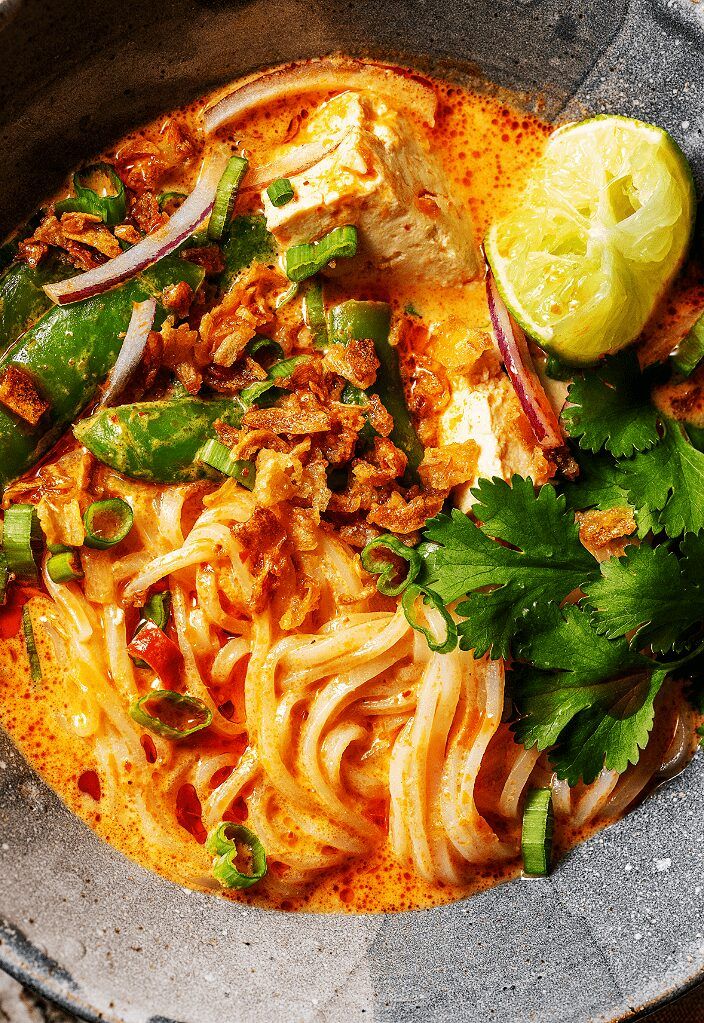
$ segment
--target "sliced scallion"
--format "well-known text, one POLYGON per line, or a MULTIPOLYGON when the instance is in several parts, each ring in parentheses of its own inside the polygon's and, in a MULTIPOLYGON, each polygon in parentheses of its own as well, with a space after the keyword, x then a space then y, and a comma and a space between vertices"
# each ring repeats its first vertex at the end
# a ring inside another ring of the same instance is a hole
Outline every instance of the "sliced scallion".
POLYGON ((47 549, 50 554, 59 554, 74 549, 67 545, 58 543, 57 544, 47 543, 47 549))
POLYGON ((240 393, 240 397, 246 405, 252 405, 268 391, 275 387, 277 380, 285 379, 291 376, 296 366, 305 361, 307 357, 303 355, 288 358, 274 364, 270 368, 266 379, 247 386, 240 393))
POLYGON ((334 229, 318 241, 291 246, 285 253, 285 267, 288 278, 295 282, 299 282, 321 271, 330 261, 340 258, 351 258, 357 254, 357 229, 351 225, 344 225, 334 229))
POLYGON ((233 210, 239 187, 248 167, 248 162, 244 157, 232 156, 229 161, 217 187, 213 208, 208 225, 208 239, 216 242, 220 241, 230 220, 233 210))
POLYGON ((87 508, 83 516, 83 520, 85 531, 85 545, 91 548, 101 550, 111 548, 120 543, 129 533, 133 524, 133 511, 128 503, 118 498, 111 498, 94 502, 87 508))
POLYGON ((103 222, 111 226, 117 225, 125 219, 127 208, 127 202, 124 184, 112 166, 105 163, 97 163, 75 173, 73 181, 75 196, 56 202, 55 209, 58 215, 69 212, 80 212, 100 217, 103 222))
POLYGON ((24 581, 37 581, 38 576, 37 562, 41 547, 43 537, 35 506, 28 504, 18 504, 10 506, 5 513, 3 529, 3 548, 9 571, 17 578, 24 581))
POLYGON ((0 547, 0 604, 4 604, 6 599, 7 588, 9 580, 9 567, 3 550, 0 547))
MULTIPOLYGON (((359 407, 364 408, 369 406, 369 397, 366 391, 358 387, 350 382, 346 382, 340 397, 341 403, 348 405, 355 405, 359 407)), ((362 444, 368 446, 372 445, 375 437, 379 435, 369 420, 368 411, 365 415, 365 422, 358 434, 358 441, 362 444)))
POLYGON ((275 308, 277 311, 290 302, 298 294, 299 288, 299 283, 293 283, 276 299, 275 308))
POLYGON ((286 356, 280 343, 270 338, 263 336, 257 336, 247 343, 245 347, 244 354, 249 356, 253 356, 263 351, 271 350, 275 358, 283 360, 286 356))
POLYGON ((72 549, 60 552, 53 555, 47 561, 46 566, 49 577, 56 583, 63 583, 72 581, 83 578, 83 572, 78 552, 72 549))
POLYGON ((231 822, 222 822, 209 833, 205 846, 207 852, 214 857, 213 874, 223 887, 234 889, 246 889, 259 882, 265 875, 267 870, 266 855, 262 844, 256 835, 244 825, 231 822))
POLYGON ((269 200, 277 208, 285 205, 294 198, 294 191, 289 179, 285 178, 279 178, 271 183, 266 189, 269 200))
POLYGON ((552 803, 552 791, 548 788, 530 789, 526 797, 523 816, 521 845, 524 865, 524 873, 530 876, 547 876, 550 868, 554 817, 552 803))
POLYGON ((168 207, 173 207, 177 208, 188 198, 187 194, 179 191, 166 191, 157 196, 157 201, 158 207, 161 212, 169 212, 168 207))
MULTIPOLYGON (((135 637, 146 622, 151 621, 164 632, 168 623, 170 615, 171 596, 170 591, 166 590, 153 594, 147 601, 141 611, 140 619, 135 630, 135 637)), ((150 666, 143 659, 132 656, 132 660, 138 668, 146 669, 150 666)))
POLYGON ((197 698, 170 690, 154 690, 136 700, 130 707, 130 715, 136 722, 154 733, 173 740, 186 738, 208 727, 212 720, 212 712, 202 701, 197 698))
POLYGON ((247 489, 252 490, 255 482, 256 470, 254 462, 248 460, 235 458, 231 450, 219 440, 213 439, 205 443, 198 452, 196 458, 200 462, 209 466, 229 477, 234 479, 247 489))
POLYGON ((369 572, 379 576, 376 587, 380 593, 389 596, 398 596, 416 579, 422 566, 422 559, 414 548, 408 547, 391 534, 374 539, 363 548, 360 555, 363 567, 369 572), (397 563, 389 555, 407 562, 406 572, 401 574, 397 563))
POLYGON ((28 654, 32 682, 37 683, 42 680, 42 673, 40 661, 37 650, 31 616, 27 603, 22 607, 22 627, 28 654))
POLYGON ((676 370, 685 377, 690 377, 704 359, 704 313, 702 313, 680 343, 672 358, 672 362, 676 370))
POLYGON ((303 312, 305 322, 311 333, 315 347, 319 349, 326 348, 329 340, 323 290, 322 284, 318 281, 311 281, 307 286, 303 302, 303 312))
POLYGON ((408 622, 413 629, 424 635, 430 649, 434 652, 445 654, 455 649, 458 637, 456 625, 450 613, 437 593, 426 587, 412 583, 404 588, 401 601, 403 610, 408 622), (437 636, 428 628, 419 622, 416 616, 416 601, 421 596, 423 602, 433 608, 441 617, 445 630, 443 635, 437 636))
POLYGON ((142 609, 141 615, 142 621, 153 621, 160 629, 165 630, 169 620, 170 615, 171 593, 167 590, 152 594, 147 601, 142 609))

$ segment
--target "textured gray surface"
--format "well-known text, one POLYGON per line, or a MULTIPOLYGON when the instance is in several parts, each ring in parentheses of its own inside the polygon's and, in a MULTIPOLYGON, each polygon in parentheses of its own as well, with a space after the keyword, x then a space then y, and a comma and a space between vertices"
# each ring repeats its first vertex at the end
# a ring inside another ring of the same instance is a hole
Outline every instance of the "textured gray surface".
MULTIPOLYGON (((704 967, 703 917, 704 783, 703 756, 625 821, 575 851, 547 882, 514 882, 452 907, 389 917, 292 916, 246 909, 178 888, 143 871, 100 842, 69 814, 0 735, 0 963, 82 1014, 133 1023, 171 1019, 191 1023, 261 1019, 271 1023, 479 1023, 585 1023, 627 1017, 691 982, 704 967)), ((0 20, 0 227, 24 213, 72 163, 133 124, 254 66, 333 49, 398 54, 453 70, 461 61, 511 87, 544 89, 548 114, 608 109, 652 118, 672 129, 693 160, 699 181, 704 180, 702 141, 704 13, 689 0, 579 3, 574 0, 497 0, 471 3, 423 2, 277 3, 275 23, 296 31, 270 30, 270 3, 178 0, 158 4, 4 0, 0 20)))

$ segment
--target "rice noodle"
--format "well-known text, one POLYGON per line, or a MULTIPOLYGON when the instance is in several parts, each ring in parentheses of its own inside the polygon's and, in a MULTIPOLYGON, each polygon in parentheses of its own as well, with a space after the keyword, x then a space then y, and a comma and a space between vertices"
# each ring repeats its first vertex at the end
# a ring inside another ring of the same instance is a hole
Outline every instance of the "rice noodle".
MULTIPOLYGON (((430 883, 465 884, 476 869, 513 860, 519 853, 521 808, 527 787, 551 785, 559 826, 575 829, 622 813, 659 773, 676 771, 688 754, 688 722, 656 701, 656 729, 638 764, 620 777, 605 770, 592 786, 570 787, 555 778, 546 754, 516 746, 505 722, 503 662, 476 658, 468 651, 434 655, 397 606, 381 609, 363 581, 356 555, 325 529, 318 530, 314 552, 294 550, 280 578, 284 605, 301 566, 320 588, 321 600, 307 630, 282 631, 279 602, 252 610, 253 578, 232 528, 252 515, 252 496, 228 480, 216 489, 195 484, 159 489, 127 481, 121 491, 136 509, 131 549, 117 558, 105 551, 84 553, 85 585, 54 583, 47 577, 46 617, 65 655, 70 727, 93 742, 95 764, 106 799, 100 811, 117 814, 126 806, 144 839, 177 856, 184 840, 175 822, 176 799, 183 785, 192 785, 200 800, 204 827, 211 828, 236 809, 265 844, 269 863, 277 865, 265 883, 272 897, 291 898, 319 874, 387 842, 395 856, 430 883), (127 606, 142 601, 153 586, 169 586, 174 634, 183 656, 182 688, 212 711, 211 742, 175 744, 154 734, 155 764, 148 763, 140 742, 143 732, 128 712, 133 699, 161 682, 136 669, 127 654, 127 606), (498 779, 478 804, 477 780, 488 759, 498 779), (498 835, 489 822, 502 818, 508 826, 498 835), (229 700, 236 712, 227 717, 217 707, 229 700), (195 513, 187 523, 183 508, 193 498, 195 513)), ((185 882, 208 888, 209 858, 198 845, 174 874, 185 882)), ((436 610, 419 607, 432 630, 441 628, 436 610)))

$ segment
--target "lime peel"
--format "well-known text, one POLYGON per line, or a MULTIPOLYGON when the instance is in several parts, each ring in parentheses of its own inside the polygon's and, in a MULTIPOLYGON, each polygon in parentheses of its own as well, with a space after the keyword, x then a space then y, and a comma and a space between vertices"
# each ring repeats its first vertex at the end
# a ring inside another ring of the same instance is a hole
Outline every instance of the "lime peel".
POLYGON ((693 228, 696 201, 692 176, 687 160, 671 136, 661 128, 622 116, 604 115, 560 128, 550 137, 544 154, 528 182, 519 206, 503 220, 492 225, 485 241, 485 251, 500 294, 516 321, 537 343, 569 365, 587 365, 626 346, 638 336, 686 256, 693 228))

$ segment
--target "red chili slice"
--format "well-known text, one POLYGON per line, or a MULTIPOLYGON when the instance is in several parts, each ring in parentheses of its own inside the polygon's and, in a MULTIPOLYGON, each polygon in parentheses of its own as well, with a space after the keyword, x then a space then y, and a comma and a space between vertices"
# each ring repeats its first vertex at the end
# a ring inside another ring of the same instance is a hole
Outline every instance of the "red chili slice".
POLYGON ((173 688, 178 681, 183 663, 183 657, 179 648, 155 623, 147 620, 139 629, 126 649, 132 658, 144 661, 156 674, 168 688, 173 688))

